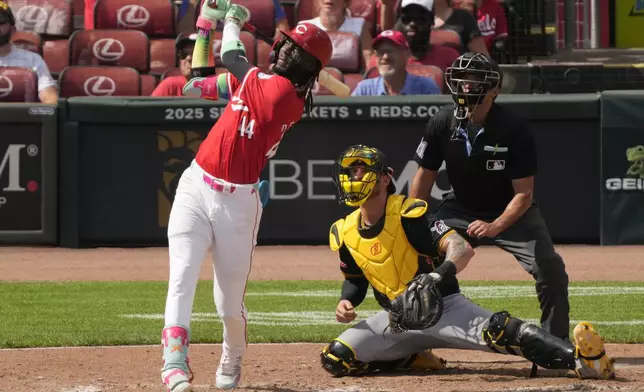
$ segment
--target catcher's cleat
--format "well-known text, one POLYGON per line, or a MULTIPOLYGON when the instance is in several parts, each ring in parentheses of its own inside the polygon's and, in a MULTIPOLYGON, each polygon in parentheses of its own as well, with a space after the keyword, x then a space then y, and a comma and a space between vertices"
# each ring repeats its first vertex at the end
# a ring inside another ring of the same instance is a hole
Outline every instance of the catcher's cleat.
POLYGON ((586 322, 580 322, 574 329, 573 334, 576 346, 575 353, 575 357, 578 367, 575 372, 580 379, 611 379, 615 378, 614 360, 606 354, 603 339, 590 323, 586 322))
POLYGON ((412 355, 409 360, 402 364, 398 369, 405 370, 443 370, 447 368, 446 364, 448 364, 446 360, 434 354, 431 349, 412 355))

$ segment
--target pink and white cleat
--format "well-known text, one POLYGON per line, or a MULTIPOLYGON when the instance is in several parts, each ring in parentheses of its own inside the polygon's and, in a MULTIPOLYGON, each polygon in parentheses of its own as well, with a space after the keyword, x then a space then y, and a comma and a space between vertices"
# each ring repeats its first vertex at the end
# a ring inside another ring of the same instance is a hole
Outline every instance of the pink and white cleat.
POLYGON ((194 375, 189 365, 188 353, 189 345, 189 330, 182 326, 166 326, 162 332, 162 339, 164 366, 161 370, 161 378, 163 383, 169 392, 184 392, 193 391, 192 382, 194 375))

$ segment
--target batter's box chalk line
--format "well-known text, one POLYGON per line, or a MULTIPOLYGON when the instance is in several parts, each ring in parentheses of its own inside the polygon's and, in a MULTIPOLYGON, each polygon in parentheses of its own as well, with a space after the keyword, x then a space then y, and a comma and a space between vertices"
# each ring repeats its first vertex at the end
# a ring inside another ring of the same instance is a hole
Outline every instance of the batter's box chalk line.
POLYGON ((102 392, 105 390, 101 388, 93 386, 76 386, 78 387, 68 388, 63 389, 59 392, 102 392))
MULTIPOLYGON (((627 388, 616 386, 600 386, 588 384, 572 384, 568 385, 555 386, 533 387, 525 387, 513 388, 512 390, 516 392, 589 392, 618 391, 626 392, 635 390, 627 387, 627 388)), ((498 392, 504 392, 508 390, 500 390, 498 392)))

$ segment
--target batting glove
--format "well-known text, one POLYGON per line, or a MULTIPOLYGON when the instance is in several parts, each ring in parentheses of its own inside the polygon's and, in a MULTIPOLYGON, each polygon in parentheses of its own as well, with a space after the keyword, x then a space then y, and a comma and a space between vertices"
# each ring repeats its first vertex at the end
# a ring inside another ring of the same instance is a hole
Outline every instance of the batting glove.
POLYGON ((204 0, 201 9, 196 25, 199 28, 205 30, 212 30, 216 28, 217 21, 222 20, 225 18, 228 11, 231 6, 231 0, 204 0))
POLYGON ((232 4, 228 10, 225 16, 226 22, 231 21, 238 25, 240 29, 243 28, 244 24, 248 22, 251 16, 249 10, 245 7, 241 5, 236 4, 232 4))

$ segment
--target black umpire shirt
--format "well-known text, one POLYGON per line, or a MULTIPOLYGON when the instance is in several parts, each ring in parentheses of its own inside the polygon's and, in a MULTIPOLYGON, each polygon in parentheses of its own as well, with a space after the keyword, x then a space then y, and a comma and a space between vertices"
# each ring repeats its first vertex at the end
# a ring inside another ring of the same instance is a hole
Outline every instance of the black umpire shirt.
POLYGON ((514 195, 512 180, 533 176, 537 171, 537 157, 535 143, 527 122, 498 104, 493 104, 485 122, 483 129, 471 140, 463 129, 456 131, 457 136, 453 137, 457 123, 453 117, 454 106, 443 108, 428 122, 425 133, 416 151, 414 159, 421 167, 433 171, 438 171, 445 160, 448 179, 453 189, 453 196, 462 207, 473 212, 496 215, 502 213, 514 195))

